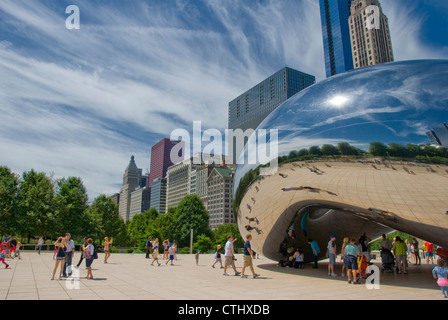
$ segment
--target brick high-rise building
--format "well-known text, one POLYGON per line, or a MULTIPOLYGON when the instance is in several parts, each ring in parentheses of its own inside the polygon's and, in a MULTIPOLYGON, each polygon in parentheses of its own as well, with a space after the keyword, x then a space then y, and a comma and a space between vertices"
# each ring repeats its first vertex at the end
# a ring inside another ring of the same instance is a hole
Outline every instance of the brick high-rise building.
MULTIPOLYGON (((179 143, 184 143, 179 141, 172 141, 168 138, 164 138, 156 144, 151 148, 151 157, 150 170, 149 177, 147 182, 147 186, 150 187, 152 183, 155 179, 162 178, 166 177, 167 169, 171 166, 175 164, 171 161, 170 154, 173 147, 179 143)), ((182 160, 184 155, 179 155, 182 156, 182 160)))

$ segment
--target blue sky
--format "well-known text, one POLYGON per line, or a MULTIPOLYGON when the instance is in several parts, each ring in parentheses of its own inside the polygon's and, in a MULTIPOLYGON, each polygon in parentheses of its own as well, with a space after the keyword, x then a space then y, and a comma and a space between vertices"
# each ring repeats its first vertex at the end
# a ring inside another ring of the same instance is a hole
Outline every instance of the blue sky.
MULTIPOLYGON (((177 128, 192 129, 193 121, 202 121, 202 128, 226 128, 228 102, 285 66, 315 75, 317 81, 324 80, 325 74, 318 0, 190 0, 134 0, 130 1, 90 0, 0 0, 0 165, 6 165, 19 174, 32 168, 59 177, 78 176, 82 178, 89 192, 90 200, 102 193, 109 195, 120 191, 123 173, 132 155, 144 172, 150 167, 150 147, 177 128), (79 7, 81 15, 81 30, 69 30, 65 28, 66 7, 73 4, 79 7)), ((444 0, 381 0, 383 10, 389 19, 395 60, 430 59, 448 59, 448 2, 444 0)))

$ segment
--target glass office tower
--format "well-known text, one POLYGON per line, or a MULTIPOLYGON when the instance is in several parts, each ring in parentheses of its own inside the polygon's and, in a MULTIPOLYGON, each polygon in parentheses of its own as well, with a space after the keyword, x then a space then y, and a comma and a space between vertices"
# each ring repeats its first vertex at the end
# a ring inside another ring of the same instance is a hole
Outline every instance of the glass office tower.
POLYGON ((350 8, 353 0, 319 0, 320 7, 322 31, 324 48, 326 75, 328 77, 353 69, 353 62, 349 26, 348 21, 350 14, 350 8))

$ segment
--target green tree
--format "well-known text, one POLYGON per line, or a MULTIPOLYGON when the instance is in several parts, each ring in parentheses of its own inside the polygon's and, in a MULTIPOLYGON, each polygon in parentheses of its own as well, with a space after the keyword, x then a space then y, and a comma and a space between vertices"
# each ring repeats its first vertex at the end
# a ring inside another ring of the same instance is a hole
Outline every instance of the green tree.
POLYGON ((27 236, 29 243, 32 236, 47 236, 53 233, 55 220, 53 203, 54 193, 54 187, 52 181, 43 173, 39 173, 33 170, 23 173, 19 188, 17 209, 18 211, 14 219, 15 224, 13 227, 14 230, 23 236, 27 236))
POLYGON ((146 220, 143 214, 135 214, 132 219, 128 225, 128 234, 131 245, 140 247, 139 244, 142 240, 143 238, 146 242, 145 236, 146 238, 146 234, 148 227, 147 223, 146 225, 146 220))
POLYGON ((387 156, 388 148, 386 145, 380 142, 371 142, 370 144, 369 151, 370 155, 376 157, 376 156, 380 157, 384 157, 387 156))
POLYGON ((89 233, 91 236, 95 235, 99 239, 101 244, 105 237, 112 238, 116 239, 119 235, 121 227, 123 221, 118 212, 118 205, 108 197, 105 195, 99 195, 93 202, 88 212, 90 227, 91 232, 89 233))
POLYGON ((244 234, 244 239, 239 230, 237 224, 224 224, 219 226, 218 227, 217 229, 213 230, 212 234, 212 238, 215 245, 215 246, 220 245, 224 248, 225 244, 227 241, 227 236, 231 234, 233 238, 238 240, 234 243, 234 249, 240 248, 244 246, 245 239, 245 235, 244 234))
POLYGON ((208 236, 201 234, 202 235, 198 235, 197 240, 193 245, 193 250, 195 251, 199 249, 200 251, 204 253, 212 249, 213 249, 213 244, 212 240, 208 236))
POLYGON ((319 146, 311 146, 309 149, 309 155, 313 155, 318 156, 322 154, 321 150, 319 146))
POLYGON ((0 234, 11 233, 11 224, 13 221, 13 219, 17 212, 18 190, 19 192, 19 178, 16 174, 12 173, 10 169, 6 167, 0 166, 0 234))
POLYGON ((86 230, 90 229, 90 224, 88 220, 87 210, 88 208, 88 197, 86 189, 81 178, 74 177, 58 179, 57 184, 57 192, 55 198, 56 228, 57 226, 56 232, 59 234, 71 233, 73 238, 86 236, 86 230))
POLYGON ((190 238, 190 230, 193 229, 194 231, 194 236, 198 235, 203 234, 208 236, 210 234, 209 223, 209 215, 204 206, 202 200, 198 196, 193 194, 185 196, 180 202, 177 207, 176 218, 178 222, 179 230, 179 246, 184 246, 189 244, 190 238))
POLYGON ((340 153, 338 149, 334 146, 330 144, 324 144, 321 149, 322 155, 339 155, 340 153))

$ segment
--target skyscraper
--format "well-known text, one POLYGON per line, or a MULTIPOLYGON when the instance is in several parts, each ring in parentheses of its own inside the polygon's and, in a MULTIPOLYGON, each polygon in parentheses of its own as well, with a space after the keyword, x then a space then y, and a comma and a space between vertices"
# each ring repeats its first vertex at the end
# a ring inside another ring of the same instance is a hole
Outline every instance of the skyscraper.
POLYGON ((138 169, 133 156, 131 156, 130 162, 124 173, 123 178, 123 184, 120 193, 119 214, 123 219, 126 222, 130 220, 131 193, 140 186, 142 173, 142 169, 138 169))
POLYGON ((326 74, 327 78, 328 77, 353 69, 353 62, 348 21, 350 14, 350 7, 353 0, 319 0, 320 8, 322 32, 323 38, 326 74))
POLYGON ((150 172, 147 184, 149 188, 155 179, 166 177, 168 167, 172 166, 174 164, 171 160, 170 155, 172 148, 179 143, 183 143, 179 141, 172 141, 168 138, 164 138, 156 144, 151 148, 151 157, 150 172))
POLYGON ((355 69, 372 65, 380 64, 394 61, 390 32, 387 17, 383 14, 381 6, 378 0, 354 0, 350 8, 351 14, 349 19, 350 37, 353 60, 353 65, 355 69), (373 5, 374 11, 369 12, 372 7, 373 5))
MULTIPOLYGON (((266 117, 282 103, 300 91, 315 83, 315 77, 311 75, 286 67, 285 67, 241 95, 229 102, 228 115, 228 128, 233 130, 240 129, 244 132, 249 129, 255 130, 266 117)), ((232 156, 231 159, 235 164, 241 150, 241 146, 237 148, 238 143, 234 141, 234 137, 229 136, 229 152, 232 156)))

